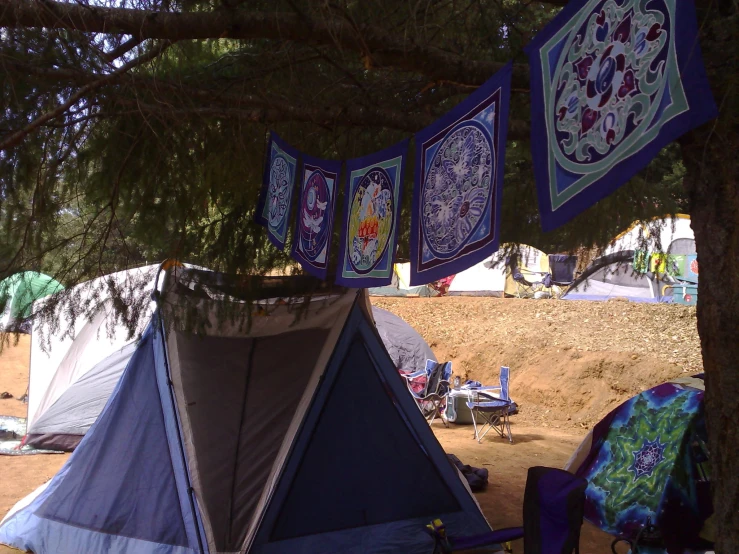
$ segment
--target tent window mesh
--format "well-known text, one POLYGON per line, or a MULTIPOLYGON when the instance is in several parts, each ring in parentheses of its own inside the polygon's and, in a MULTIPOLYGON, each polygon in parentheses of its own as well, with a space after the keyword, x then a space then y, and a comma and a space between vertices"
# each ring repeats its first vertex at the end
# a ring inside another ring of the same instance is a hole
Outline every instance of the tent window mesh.
POLYGON ((218 551, 240 550, 256 507, 285 436, 327 337, 328 329, 312 329, 259 338, 199 337, 178 332, 177 338, 179 362, 188 419, 191 426, 199 479, 198 495, 203 501, 218 551))

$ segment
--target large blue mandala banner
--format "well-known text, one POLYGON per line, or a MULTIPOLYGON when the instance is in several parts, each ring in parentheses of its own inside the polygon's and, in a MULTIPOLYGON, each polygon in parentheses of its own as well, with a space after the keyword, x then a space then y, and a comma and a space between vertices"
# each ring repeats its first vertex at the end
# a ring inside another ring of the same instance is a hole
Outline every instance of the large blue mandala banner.
POLYGON ((296 180, 299 152, 280 139, 275 133, 270 133, 267 159, 255 217, 256 221, 267 228, 268 238, 279 249, 284 249, 287 236, 294 186, 296 180))
POLYGON ((336 186, 341 168, 341 162, 316 159, 303 155, 302 178, 298 201, 298 210, 292 255, 308 273, 320 279, 326 278, 334 221, 336 186))
POLYGON ((539 33, 527 48, 531 73, 531 144, 542 225, 545 232, 558 227, 611 193, 648 165, 661 149, 691 129, 717 116, 717 110, 704 70, 697 35, 697 24, 693 0, 571 0, 546 28, 539 33))
POLYGON ((383 286, 391 283, 397 238, 398 222, 400 210, 403 175, 409 140, 405 140, 387 149, 365 157, 346 161, 347 181, 345 207, 341 233, 341 242, 336 280, 338 284, 354 288, 383 286))
POLYGON ((411 260, 410 285, 420 285, 441 279, 469 268, 495 252, 499 245, 499 227, 512 67, 510 63, 443 117, 416 135, 416 158, 410 246, 411 260))

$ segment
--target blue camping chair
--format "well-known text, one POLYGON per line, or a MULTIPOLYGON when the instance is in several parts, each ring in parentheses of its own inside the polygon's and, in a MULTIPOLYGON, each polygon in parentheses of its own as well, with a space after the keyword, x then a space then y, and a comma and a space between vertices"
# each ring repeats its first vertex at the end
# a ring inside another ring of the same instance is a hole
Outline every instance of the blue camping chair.
POLYGON ((425 419, 431 424, 438 415, 444 424, 448 428, 445 412, 446 403, 450 388, 449 380, 452 372, 452 362, 438 363, 432 360, 426 360, 426 369, 407 374, 403 374, 409 391, 414 398, 425 419), (414 391, 412 384, 413 380, 425 375, 427 379, 425 388, 419 392, 414 391))
POLYGON ((489 546, 493 547, 511 541, 524 538, 524 554, 568 554, 579 553, 579 542, 584 512, 586 480, 563 470, 545 467, 531 467, 528 472, 523 508, 523 527, 506 528, 480 535, 467 537, 457 537, 447 536, 442 522, 438 519, 426 526, 426 530, 434 539, 434 554, 444 554, 489 546))
POLYGON ((577 256, 560 254, 548 255, 550 273, 544 276, 543 280, 543 285, 551 290, 553 296, 558 298, 562 296, 573 283, 575 279, 577 264, 577 256))
POLYGON ((496 431, 501 438, 508 438, 509 442, 513 443, 510 427, 509 413, 513 408, 509 393, 510 368, 503 365, 500 369, 500 387, 481 387, 469 389, 469 400, 466 404, 472 413, 472 418, 474 430, 474 437, 479 443, 491 428, 496 431), (490 399, 489 391, 500 391, 497 398, 490 399), (482 425, 478 425, 478 416, 482 421, 482 425))

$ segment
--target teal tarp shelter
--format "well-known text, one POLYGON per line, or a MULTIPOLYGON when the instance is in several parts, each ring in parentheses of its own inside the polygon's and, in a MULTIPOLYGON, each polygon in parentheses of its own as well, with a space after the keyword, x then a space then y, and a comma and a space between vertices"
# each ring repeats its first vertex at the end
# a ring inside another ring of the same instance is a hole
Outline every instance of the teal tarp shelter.
POLYGON ((63 285, 51 277, 42 273, 30 271, 18 273, 0 281, 0 311, 2 315, 0 322, 5 329, 15 323, 20 322, 30 316, 32 312, 33 302, 64 289, 63 285))

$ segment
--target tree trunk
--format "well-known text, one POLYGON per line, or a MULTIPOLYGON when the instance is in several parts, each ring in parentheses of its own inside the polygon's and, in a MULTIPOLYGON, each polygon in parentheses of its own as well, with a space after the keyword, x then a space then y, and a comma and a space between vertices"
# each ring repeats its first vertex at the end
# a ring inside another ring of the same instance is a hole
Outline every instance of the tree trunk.
POLYGON ((700 272, 697 317, 706 381, 706 413, 712 469, 713 497, 717 530, 716 552, 720 554, 735 554, 739 552, 739 191, 738 187, 739 165, 739 135, 736 74, 739 15, 736 5, 731 0, 696 1, 701 29, 701 45, 715 98, 722 111, 719 119, 689 134, 681 142, 683 156, 687 171, 685 186, 690 200, 692 225, 695 234, 700 272))

